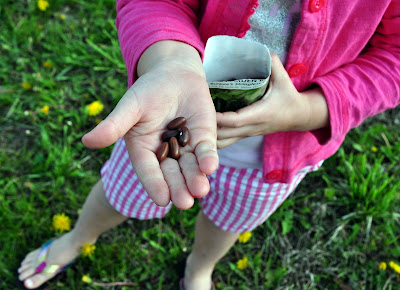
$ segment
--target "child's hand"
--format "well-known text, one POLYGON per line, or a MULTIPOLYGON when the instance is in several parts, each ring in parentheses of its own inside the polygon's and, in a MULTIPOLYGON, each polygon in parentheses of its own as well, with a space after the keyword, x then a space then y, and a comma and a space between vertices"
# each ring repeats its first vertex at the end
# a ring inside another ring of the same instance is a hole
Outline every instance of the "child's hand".
POLYGON ((234 112, 217 113, 217 124, 218 128, 217 133, 217 145, 219 149, 226 147, 246 137, 268 134, 278 132, 295 130, 304 131, 316 129, 324 127, 328 125, 329 116, 326 102, 321 89, 318 88, 301 93, 297 91, 290 78, 276 54, 271 53, 272 61, 272 69, 269 90, 262 99, 246 107, 234 112))
POLYGON ((109 116, 87 135, 82 140, 87 147, 94 148, 101 148, 111 145, 120 138, 124 137, 129 155, 134 169, 149 196, 157 205, 166 206, 171 200, 179 209, 187 209, 193 206, 194 201, 193 197, 203 197, 209 192, 209 184, 206 174, 212 174, 218 166, 218 158, 216 150, 216 114, 206 81, 199 54, 195 51, 194 58, 198 58, 198 62, 187 62, 183 56, 181 60, 167 61, 161 65, 156 64, 144 73, 125 94, 109 116), (156 153, 161 144, 161 135, 170 121, 181 116, 187 119, 186 125, 190 131, 190 141, 185 147, 181 147, 181 156, 178 161, 167 157, 161 164, 157 160, 156 153))

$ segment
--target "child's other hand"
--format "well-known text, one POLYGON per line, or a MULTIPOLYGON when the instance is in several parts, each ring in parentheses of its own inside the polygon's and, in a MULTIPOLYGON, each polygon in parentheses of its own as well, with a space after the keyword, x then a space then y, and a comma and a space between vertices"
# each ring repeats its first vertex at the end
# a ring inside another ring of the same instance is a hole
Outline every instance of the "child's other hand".
POLYGON ((301 93, 297 91, 279 58, 275 53, 271 53, 272 61, 270 84, 269 90, 262 99, 250 105, 235 112, 231 112, 217 113, 217 145, 219 149, 226 147, 246 137, 261 135, 265 135, 276 132, 296 130, 303 131, 311 130, 327 126, 329 120, 327 105, 321 89, 317 88, 301 93))
POLYGON ((218 166, 218 156, 216 150, 216 115, 198 52, 192 48, 195 61, 189 61, 183 56, 172 61, 166 61, 161 66, 157 64, 144 72, 126 93, 108 117, 81 140, 89 148, 101 148, 111 145, 120 138, 124 137, 129 155, 136 173, 151 199, 159 206, 166 206, 171 200, 179 209, 187 209, 193 206, 194 197, 203 197, 209 192, 209 183, 206 175, 212 174, 218 166), (187 118, 186 126, 190 129, 190 141, 185 147, 181 147, 181 155, 178 161, 168 157, 160 163, 157 159, 156 153, 162 142, 160 136, 165 131, 168 123, 177 117, 187 118))

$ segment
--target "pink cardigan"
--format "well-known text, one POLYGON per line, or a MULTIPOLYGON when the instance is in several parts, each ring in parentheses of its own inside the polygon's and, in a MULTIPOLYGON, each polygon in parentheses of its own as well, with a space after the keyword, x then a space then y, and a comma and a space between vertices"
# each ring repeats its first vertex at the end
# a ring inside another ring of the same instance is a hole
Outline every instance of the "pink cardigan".
MULTIPOLYGON (((268 183, 280 182, 289 183, 300 169, 315 164, 333 155, 341 145, 348 131, 357 126, 368 117, 397 106, 400 102, 400 0, 360 0, 344 1, 322 0, 303 0, 302 17, 293 38, 286 65, 288 73, 297 89, 302 91, 316 85, 321 87, 327 100, 330 117, 330 128, 304 132, 293 131, 276 133, 265 136, 263 155, 264 181, 268 183)), ((162 0, 158 1, 138 0, 118 0, 117 5, 117 17, 116 22, 122 52, 128 73, 128 86, 132 85, 136 77, 136 65, 141 55, 148 46, 160 40, 177 40, 190 44, 202 54, 206 40, 213 35, 229 35, 243 37, 249 28, 248 19, 258 5, 257 0, 162 0)))

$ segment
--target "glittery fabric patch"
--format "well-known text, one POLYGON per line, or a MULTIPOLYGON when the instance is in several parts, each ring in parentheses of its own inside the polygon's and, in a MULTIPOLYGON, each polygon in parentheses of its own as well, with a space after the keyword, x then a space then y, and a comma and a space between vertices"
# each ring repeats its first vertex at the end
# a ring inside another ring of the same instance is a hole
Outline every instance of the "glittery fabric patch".
POLYGON ((285 64, 287 58, 287 54, 296 28, 300 20, 301 14, 301 10, 302 0, 280 0, 276 1, 266 0, 260 0, 260 4, 254 14, 250 17, 249 22, 251 28, 243 38, 261 43, 265 45, 279 56, 283 64, 285 64))

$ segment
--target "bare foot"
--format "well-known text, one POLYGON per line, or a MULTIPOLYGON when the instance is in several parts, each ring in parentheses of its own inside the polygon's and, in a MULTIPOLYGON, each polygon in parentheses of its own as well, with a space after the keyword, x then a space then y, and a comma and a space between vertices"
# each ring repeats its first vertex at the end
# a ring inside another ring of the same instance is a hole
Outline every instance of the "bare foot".
MULTIPOLYGON (((72 232, 69 232, 57 239, 51 244, 47 257, 46 261, 48 265, 51 264, 65 265, 71 263, 80 253, 80 249, 83 244, 76 245, 73 241, 72 236, 72 232)), ((29 253, 22 262, 18 270, 19 276, 19 280, 24 282, 24 287, 31 289, 38 287, 58 274, 56 273, 52 274, 48 274, 42 273, 34 274, 36 266, 37 259, 40 249, 40 248, 29 253)))

